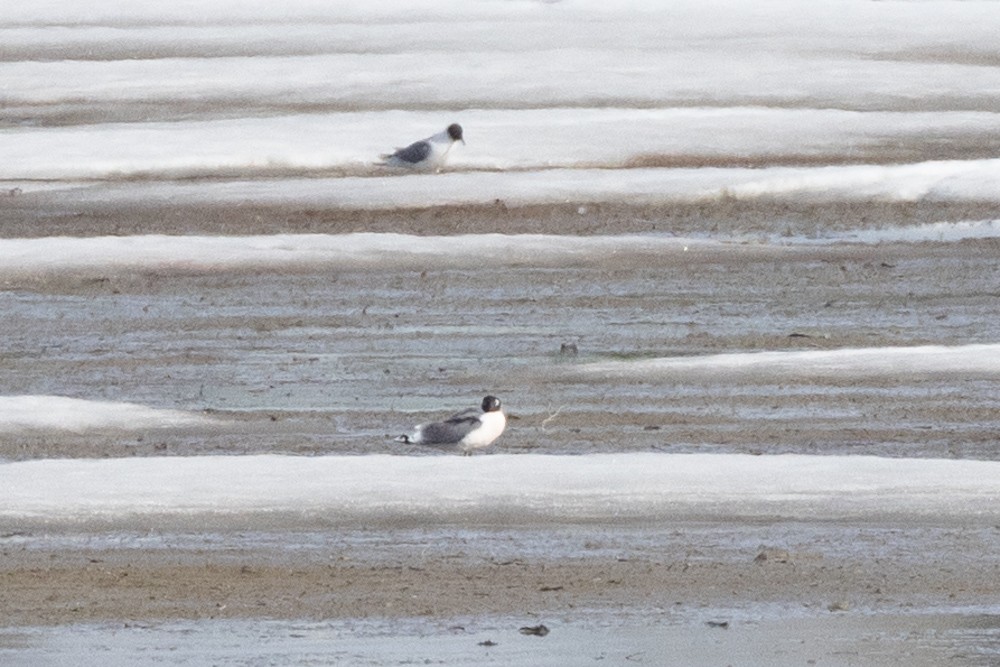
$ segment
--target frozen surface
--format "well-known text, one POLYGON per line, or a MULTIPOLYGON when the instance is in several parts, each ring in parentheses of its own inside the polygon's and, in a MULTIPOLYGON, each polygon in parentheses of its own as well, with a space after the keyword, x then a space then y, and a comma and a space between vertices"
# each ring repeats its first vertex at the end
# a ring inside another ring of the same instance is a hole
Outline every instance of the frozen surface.
MULTIPOLYGON (((730 166, 791 163, 858 162, 866 158, 882 162, 917 158, 920 151, 901 148, 921 140, 930 144, 932 132, 938 141, 969 142, 967 157, 981 156, 990 144, 974 146, 971 138, 1000 132, 1000 114, 984 112, 870 112, 763 108, 579 109, 562 107, 548 110, 453 112, 449 115, 411 112, 352 112, 322 116, 314 114, 227 120, 115 124, 23 130, 8 135, 1 152, 0 177, 5 180, 161 179, 215 176, 277 177, 306 174, 328 178, 355 174, 373 177, 399 176, 391 170, 376 168, 379 154, 444 129, 442 121, 460 120, 466 128, 466 146, 457 146, 448 154, 451 171, 486 171, 495 174, 480 181, 504 183, 495 173, 532 170, 605 168, 618 173, 604 175, 628 184, 641 167, 730 166)), ((923 179, 970 178, 983 168, 972 159, 959 164, 895 171, 877 168, 844 172, 803 168, 782 172, 782 181, 798 181, 814 189, 829 184, 845 186, 913 175, 923 179)))
POLYGON ((550 267, 593 264, 618 258, 659 258, 659 262, 705 250, 734 256, 768 247, 778 254, 815 242, 861 244, 939 242, 958 242, 970 239, 992 239, 1000 236, 1000 225, 996 220, 931 224, 885 230, 853 230, 811 239, 776 236, 746 239, 738 237, 684 238, 665 235, 633 235, 582 237, 545 234, 474 234, 445 236, 419 236, 392 233, 318 234, 280 234, 253 236, 173 236, 159 235, 92 237, 50 237, 30 239, 0 239, 0 277, 55 277, 63 273, 170 272, 204 272, 313 269, 352 270, 397 270, 409 268, 441 269, 520 266, 526 263, 550 267))
MULTIPOLYGON (((347 175, 366 175, 388 190, 387 205, 435 205, 441 194, 389 185, 374 164, 379 154, 461 121, 469 142, 451 155, 453 170, 487 170, 474 191, 498 197, 545 201, 564 195, 566 176, 547 174, 535 188, 513 187, 499 174, 521 170, 603 168, 602 187, 584 181, 571 188, 599 198, 607 188, 628 195, 645 187, 641 167, 800 165, 752 180, 740 170, 712 175, 711 190, 734 186, 736 197, 795 192, 812 195, 858 189, 854 197, 989 196, 996 168, 975 161, 997 155, 1000 85, 994 41, 1000 13, 991 2, 843 2, 830 9, 784 0, 747 5, 729 2, 629 3, 607 7, 592 2, 446 2, 388 3, 369 8, 296 1, 278 11, 262 2, 161 5, 104 1, 81 8, 59 1, 19 6, 0 18, 0 78, 4 80, 0 177, 27 191, 38 187, 24 181, 111 181, 210 177, 279 178, 305 174, 328 182, 347 175), (865 167, 846 173, 821 167, 846 163, 865 167), (955 159, 959 164, 921 165, 933 156, 955 159), (905 166, 902 172, 882 169, 888 164, 905 166)), ((352 180, 342 185, 372 205, 383 199, 352 180)), ((304 191, 279 185, 287 198, 304 191)))
POLYGON ((44 0, 5 7, 0 21, 0 299, 4 315, 0 383, 0 540, 4 549, 3 594, 18 629, 0 631, 0 663, 9 664, 180 662, 195 664, 460 662, 474 664, 656 663, 723 664, 734 655, 762 656, 758 664, 991 664, 996 655, 996 525, 1000 523, 998 233, 1000 165, 1000 6, 996 2, 733 0, 327 2, 44 0), (485 392, 503 396, 511 426, 490 453, 463 459, 399 447, 387 437, 480 400, 485 392), (404 174, 377 167, 378 155, 454 123, 466 130, 442 174, 404 174), (547 639, 517 634, 523 611, 560 609, 547 639))
POLYGON ((1000 344, 946 347, 941 346, 895 347, 809 351, 755 352, 595 363, 581 367, 576 372, 593 377, 632 377, 638 379, 676 379, 681 375, 707 378, 720 376, 766 378, 858 378, 897 377, 911 375, 955 374, 965 378, 981 377, 992 378, 1000 376, 1000 344))
POLYGON ((175 182, 77 186, 56 189, 50 184, 21 183, 17 202, 68 202, 125 206, 138 201, 148 205, 179 203, 221 206, 239 204, 301 204, 347 210, 367 210, 502 203, 506 205, 615 203, 652 204, 699 202, 751 201, 763 198, 780 198, 817 203, 846 202, 997 201, 995 184, 1000 175, 1000 160, 981 160, 924 162, 911 165, 741 168, 615 169, 551 169, 543 171, 476 172, 378 177, 347 176, 340 178, 288 178, 276 180, 236 180, 220 182, 175 182))
POLYGON ((88 400, 55 396, 1 396, 0 401, 0 433, 69 431, 75 433, 106 430, 126 431, 182 427, 210 423, 209 419, 198 414, 176 410, 151 408, 135 404, 88 400))
POLYGON ((0 240, 0 275, 49 275, 88 269, 102 271, 223 271, 307 267, 343 270, 419 267, 444 268, 511 265, 527 262, 556 266, 597 260, 620 253, 647 255, 684 252, 691 246, 715 246, 711 241, 695 241, 664 237, 609 237, 581 238, 568 236, 479 234, 446 237, 359 233, 347 235, 275 235, 240 237, 154 236, 22 239, 0 240))
POLYGON ((921 460, 846 457, 633 454, 629 455, 430 457, 375 455, 359 457, 286 457, 276 456, 149 458, 80 461, 56 460, 9 463, 0 467, 3 520, 9 525, 96 525, 129 526, 135 522, 187 527, 220 523, 229 526, 280 521, 285 527, 319 522, 373 524, 402 521, 510 524, 559 521, 702 517, 811 519, 852 518, 878 519, 909 517, 994 521, 1000 514, 1000 462, 921 460))

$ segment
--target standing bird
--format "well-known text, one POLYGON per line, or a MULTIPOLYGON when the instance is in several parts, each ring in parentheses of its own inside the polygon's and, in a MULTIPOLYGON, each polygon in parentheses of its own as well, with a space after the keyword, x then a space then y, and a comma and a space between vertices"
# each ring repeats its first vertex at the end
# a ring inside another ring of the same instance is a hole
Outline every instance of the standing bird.
POLYGON ((459 449, 466 455, 470 455, 472 450, 486 447, 493 443, 504 431, 507 419, 501 409, 501 402, 496 396, 488 395, 483 400, 480 408, 471 408, 458 413, 441 422, 434 422, 418 425, 412 434, 397 437, 396 441, 411 444, 427 445, 459 449))
POLYGON ((382 155, 383 164, 393 167, 405 168, 415 170, 436 170, 442 168, 452 145, 457 141, 464 143, 462 126, 454 122, 442 132, 420 141, 415 142, 404 148, 397 149, 394 153, 382 155))

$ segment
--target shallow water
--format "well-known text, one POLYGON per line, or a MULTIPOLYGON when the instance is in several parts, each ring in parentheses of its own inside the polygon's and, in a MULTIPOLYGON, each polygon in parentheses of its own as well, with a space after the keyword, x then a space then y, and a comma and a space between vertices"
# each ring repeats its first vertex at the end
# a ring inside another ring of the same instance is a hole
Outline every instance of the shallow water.
POLYGON ((99 656, 104 665, 165 664, 206 665, 323 664, 364 665, 387 664, 565 665, 567 661, 614 663, 677 661, 693 667, 721 664, 737 655, 758 665, 789 666, 815 662, 831 665, 854 665, 859 657, 869 664, 893 664, 902 652, 910 665, 938 665, 961 656, 961 665, 989 665, 996 657, 1000 623, 994 614, 944 612, 940 614, 875 620, 827 617, 775 621, 735 620, 722 609, 711 620, 685 625, 673 619, 656 623, 649 618, 542 623, 550 632, 543 637, 521 635, 517 628, 539 626, 535 619, 511 618, 452 619, 450 624, 417 622, 403 629, 397 622, 388 627, 374 621, 343 623, 277 622, 141 623, 121 626, 83 625, 51 629, 26 628, 0 633, 0 655, 8 665, 56 664, 79 659, 80 655, 99 656))

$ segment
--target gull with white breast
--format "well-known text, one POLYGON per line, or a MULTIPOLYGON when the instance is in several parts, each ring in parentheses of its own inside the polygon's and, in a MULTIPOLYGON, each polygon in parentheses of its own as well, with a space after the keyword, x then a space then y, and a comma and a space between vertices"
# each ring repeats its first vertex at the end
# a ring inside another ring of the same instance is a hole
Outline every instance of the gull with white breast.
POLYGON ((394 153, 382 155, 383 164, 387 166, 422 171, 436 170, 443 167, 451 148, 457 140, 464 145, 463 130, 459 124, 453 123, 443 131, 426 139, 415 142, 404 148, 397 149, 394 153))
POLYGON ((417 426, 412 434, 399 436, 395 440, 403 443, 433 446, 449 449, 461 450, 467 456, 474 450, 484 448, 493 443, 504 431, 506 424, 506 418, 501 408, 501 399, 488 394, 483 400, 480 408, 467 409, 454 415, 443 421, 426 423, 417 426))

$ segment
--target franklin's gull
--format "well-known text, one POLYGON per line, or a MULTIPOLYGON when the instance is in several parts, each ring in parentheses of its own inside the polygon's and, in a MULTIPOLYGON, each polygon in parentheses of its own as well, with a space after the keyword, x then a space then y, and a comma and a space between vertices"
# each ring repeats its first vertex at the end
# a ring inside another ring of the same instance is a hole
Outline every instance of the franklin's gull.
POLYGON ((468 456, 472 450, 486 447, 493 443, 504 431, 507 419, 501 409, 501 402, 496 396, 488 395, 483 400, 480 408, 467 409, 454 415, 443 421, 422 424, 417 426, 412 434, 397 437, 396 441, 412 444, 427 445, 459 449, 468 456))
POLYGON ((455 141, 461 141, 465 145, 462 127, 456 122, 447 127, 444 131, 420 141, 415 142, 404 148, 397 149, 394 153, 381 155, 384 164, 388 166, 418 170, 434 170, 442 168, 450 150, 455 141))

